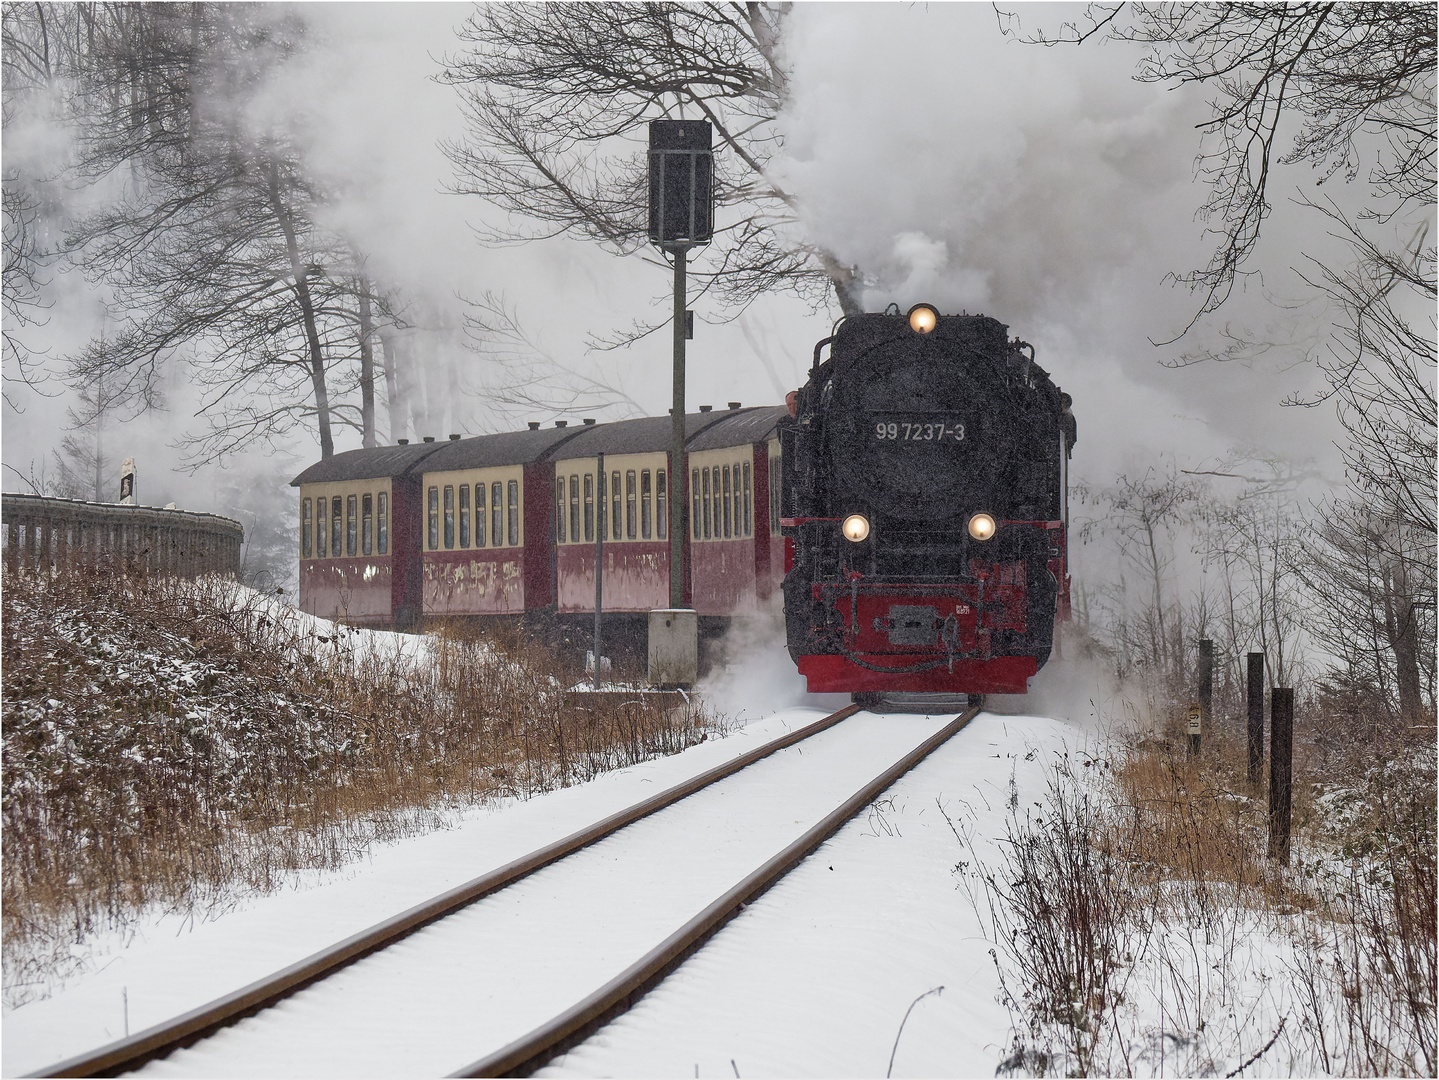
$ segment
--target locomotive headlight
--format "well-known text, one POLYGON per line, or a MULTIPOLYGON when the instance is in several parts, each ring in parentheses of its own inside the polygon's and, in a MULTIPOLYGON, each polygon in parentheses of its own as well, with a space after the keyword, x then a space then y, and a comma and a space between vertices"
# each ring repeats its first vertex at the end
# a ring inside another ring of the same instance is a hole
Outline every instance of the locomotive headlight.
POLYGON ((861 514, 852 514, 845 518, 842 524, 842 532, 845 537, 852 542, 860 542, 867 538, 871 528, 869 520, 861 514))
POLYGON ((996 521, 990 514, 981 512, 971 516, 968 523, 968 531, 971 537, 980 541, 984 541, 993 537, 997 529, 996 521))
POLYGON ((909 325, 916 333, 927 334, 934 330, 937 324, 938 315, 935 309, 926 304, 919 304, 910 309, 908 316, 909 325))

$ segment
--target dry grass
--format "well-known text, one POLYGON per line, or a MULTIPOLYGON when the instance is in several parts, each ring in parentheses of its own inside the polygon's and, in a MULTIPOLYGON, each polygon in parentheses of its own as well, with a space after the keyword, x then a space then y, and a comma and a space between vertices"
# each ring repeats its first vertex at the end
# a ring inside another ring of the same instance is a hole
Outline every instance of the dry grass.
POLYGON ((69 961, 72 945, 105 928, 123 927, 146 907, 208 911, 244 891, 273 889, 297 869, 338 867, 373 843, 442 825, 453 809, 503 797, 526 797, 703 741, 717 726, 699 707, 666 710, 649 697, 585 699, 566 691, 580 676, 575 664, 515 633, 482 636, 451 626, 421 638, 336 631, 223 581, 159 582, 75 573, 52 581, 7 574, 3 589, 4 821, 3 913, 6 998, 13 1004, 32 996, 69 961))
POLYGON ((1044 807, 1012 818, 1003 863, 987 875, 990 918, 1005 961, 999 968, 1016 1025, 1014 1052, 1003 1068, 1011 1072, 1092 1075, 1321 1071, 1334 1075, 1434 1075, 1436 1062, 1435 751, 1432 732, 1354 725, 1311 704, 1296 717, 1293 864, 1266 859, 1267 802, 1264 785, 1246 781, 1246 750, 1238 731, 1208 736, 1201 756, 1191 757, 1181 736, 1149 733, 1112 738, 1104 755, 1057 765, 1044 807))

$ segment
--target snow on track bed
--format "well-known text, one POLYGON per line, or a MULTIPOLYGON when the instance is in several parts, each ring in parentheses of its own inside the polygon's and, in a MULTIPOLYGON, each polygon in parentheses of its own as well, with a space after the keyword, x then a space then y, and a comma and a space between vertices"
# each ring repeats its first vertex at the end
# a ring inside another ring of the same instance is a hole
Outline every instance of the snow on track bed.
POLYGON ((270 894, 245 897, 221 914, 155 913, 123 932, 98 935, 75 949, 83 970, 53 987, 49 997, 4 1010, 3 1076, 30 1074, 120 1038, 127 1032, 137 1032, 201 1006, 448 889, 553 842, 593 822, 821 718, 830 710, 799 706, 750 723, 730 736, 706 741, 683 752, 607 773, 589 782, 529 799, 448 811, 449 824, 436 832, 371 847, 359 860, 337 871, 298 872, 292 884, 270 894))
POLYGON ((627 966, 952 717, 858 714, 834 728, 777 754, 326 979, 246 1021, 141 1070, 159 1076, 371 1076, 443 1074, 519 1037, 581 998, 627 966))
POLYGON ((982 926, 952 870, 959 861, 975 864, 976 852, 958 842, 935 803, 938 798, 961 832, 972 833, 978 857, 993 864, 999 855, 992 838, 1003 836, 1012 775, 1019 806, 1042 798, 1053 751, 1076 742, 1076 729, 1062 721, 984 713, 892 787, 876 811, 853 820, 626 1013, 535 1074, 541 1077, 766 1077, 887 1076, 893 1051, 893 1076, 989 1076, 1008 1052, 1010 1016, 996 1000, 998 981, 982 926), (945 990, 916 1004, 895 1047, 900 1024, 915 999, 941 984, 945 990))

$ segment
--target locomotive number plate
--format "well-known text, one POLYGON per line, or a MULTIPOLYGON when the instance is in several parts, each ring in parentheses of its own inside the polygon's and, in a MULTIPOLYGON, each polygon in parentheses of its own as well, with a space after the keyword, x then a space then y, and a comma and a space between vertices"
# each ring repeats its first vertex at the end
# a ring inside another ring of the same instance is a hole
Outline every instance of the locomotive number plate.
POLYGON ((965 425, 956 418, 938 419, 931 416, 876 421, 872 429, 872 436, 875 441, 896 442, 962 442, 965 437, 965 425))

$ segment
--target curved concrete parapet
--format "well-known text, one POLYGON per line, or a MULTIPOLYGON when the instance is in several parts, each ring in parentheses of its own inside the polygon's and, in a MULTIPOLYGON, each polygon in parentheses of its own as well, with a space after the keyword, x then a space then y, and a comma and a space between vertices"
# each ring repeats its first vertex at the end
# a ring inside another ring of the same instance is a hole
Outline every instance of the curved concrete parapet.
POLYGON ((4 562, 7 570, 51 571, 77 566, 113 567, 162 576, 191 578, 212 572, 235 577, 239 569, 244 530, 238 522, 214 515, 187 511, 6 493, 0 496, 0 515, 4 528, 4 562))

